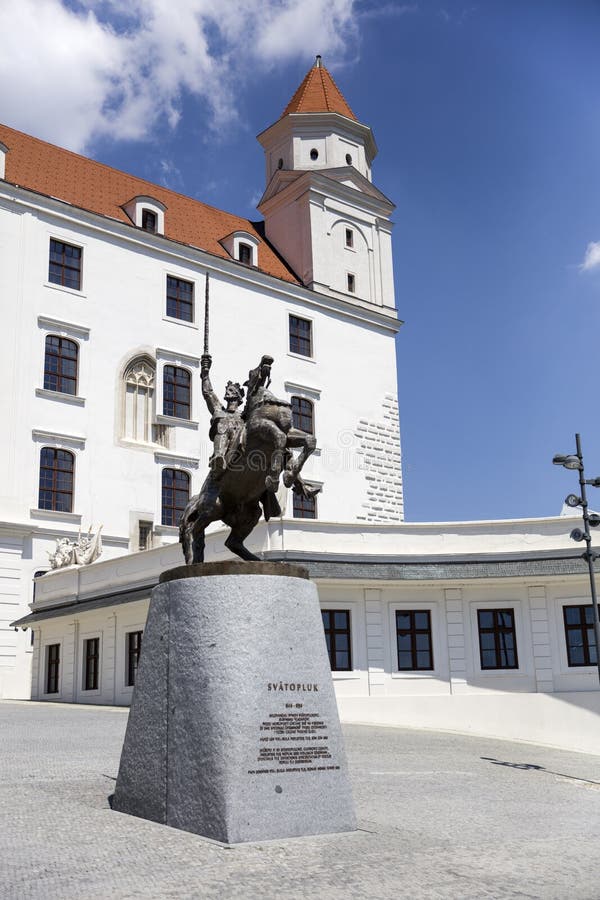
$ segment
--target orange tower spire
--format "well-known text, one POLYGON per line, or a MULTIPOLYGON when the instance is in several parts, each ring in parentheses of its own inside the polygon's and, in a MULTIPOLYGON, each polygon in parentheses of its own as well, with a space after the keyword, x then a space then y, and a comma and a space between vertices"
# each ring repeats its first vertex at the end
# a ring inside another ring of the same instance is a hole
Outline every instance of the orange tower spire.
POLYGON ((291 113, 306 113, 333 112, 358 121, 342 94, 328 70, 323 66, 320 55, 316 55, 315 65, 311 68, 298 88, 283 113, 282 117, 291 113))

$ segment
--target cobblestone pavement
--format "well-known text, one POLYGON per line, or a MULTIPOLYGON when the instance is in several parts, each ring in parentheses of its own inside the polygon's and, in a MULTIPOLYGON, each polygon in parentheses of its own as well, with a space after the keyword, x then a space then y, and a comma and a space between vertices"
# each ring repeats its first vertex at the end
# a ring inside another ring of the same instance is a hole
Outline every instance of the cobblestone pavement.
POLYGON ((108 800, 114 785, 127 716, 125 709, 0 702, 0 896, 2 900, 94 898, 341 898, 451 898, 457 900, 495 898, 539 898, 561 900, 599 900, 600 758, 522 744, 425 731, 349 726, 344 727, 360 830, 351 834, 276 841, 226 848, 200 837, 111 811, 108 800))

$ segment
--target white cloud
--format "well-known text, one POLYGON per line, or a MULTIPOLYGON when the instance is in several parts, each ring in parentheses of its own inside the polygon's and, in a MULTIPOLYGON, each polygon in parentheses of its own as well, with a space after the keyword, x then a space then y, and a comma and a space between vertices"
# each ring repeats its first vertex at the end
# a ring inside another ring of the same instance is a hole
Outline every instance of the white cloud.
POLYGON ((581 271, 587 271, 598 268, 600 267, 600 241, 596 242, 592 242, 588 243, 583 262, 580 266, 581 271))
POLYGON ((207 104, 210 126, 218 130, 236 121, 235 88, 241 78, 295 57, 308 61, 319 51, 331 66, 354 53, 358 42, 358 19, 353 0, 207 0, 107 0, 22 0, 0 3, 0 34, 4 35, 0 64, 0 83, 8 87, 0 97, 0 121, 81 152, 95 138, 136 139, 155 135, 160 127, 174 128, 179 120, 181 95, 186 90, 207 104))

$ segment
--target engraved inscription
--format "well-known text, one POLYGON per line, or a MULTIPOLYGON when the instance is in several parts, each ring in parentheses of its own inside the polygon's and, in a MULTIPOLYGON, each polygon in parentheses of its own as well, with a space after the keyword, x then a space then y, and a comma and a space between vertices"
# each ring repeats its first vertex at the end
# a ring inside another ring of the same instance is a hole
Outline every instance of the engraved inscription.
POLYGON ((287 702, 282 711, 270 713, 260 726, 259 748, 256 760, 258 768, 249 770, 247 774, 276 774, 302 772, 339 770, 340 766, 335 764, 328 746, 327 726, 318 712, 305 710, 303 702, 287 702))

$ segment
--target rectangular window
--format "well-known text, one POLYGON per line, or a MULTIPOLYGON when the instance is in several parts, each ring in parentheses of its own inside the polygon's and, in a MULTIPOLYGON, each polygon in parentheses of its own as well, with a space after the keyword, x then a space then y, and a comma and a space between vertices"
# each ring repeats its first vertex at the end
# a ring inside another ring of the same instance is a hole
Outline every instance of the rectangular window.
POLYGON ((296 396, 291 396, 292 418, 293 427, 310 434, 314 434, 314 409, 312 401, 296 396))
POLYGON ((171 276, 167 276, 167 292, 166 296, 167 304, 167 316, 189 322, 193 322, 194 292, 194 284, 185 280, 177 278, 171 276))
POLYGON ((60 644, 47 645, 46 652, 46 694, 59 693, 60 646, 60 644))
POLYGON ((431 616, 429 610, 396 610, 396 628, 398 671, 430 671, 434 669, 432 647, 431 616))
POLYGON ((308 357, 312 357, 312 324, 310 320, 306 320, 290 314, 289 319, 289 344, 290 352, 296 353, 308 357))
POLYGON ((142 229, 150 232, 155 233, 157 228, 157 217, 156 213, 151 210, 143 208, 142 213, 142 229))
POLYGON ((479 635, 481 670, 495 669, 518 669, 514 609, 488 609, 490 610, 477 610, 479 635))
POLYGON ((49 282, 77 290, 81 290, 81 269, 82 249, 54 239, 50 239, 49 270, 48 278, 49 282))
POLYGON ((352 229, 347 228, 345 231, 345 246, 348 248, 353 248, 353 233, 352 229))
POLYGON ((252 248, 247 244, 243 243, 239 243, 238 247, 239 261, 249 266, 252 262, 252 248))
POLYGON ((597 651, 594 627, 594 610, 592 605, 574 605, 563 607, 563 611, 568 662, 569 667, 597 665, 597 651))
POLYGON ((306 497, 299 493, 293 492, 293 518, 316 519, 317 517, 316 497, 306 497))
POLYGON ((150 549, 152 544, 152 533, 153 523, 150 521, 138 521, 138 551, 144 551, 150 549))
POLYGON ((127 633, 126 638, 126 685, 131 687, 135 685, 141 650, 143 631, 135 631, 127 633))
POLYGON ((191 404, 191 377, 188 371, 179 367, 169 365, 165 365, 163 372, 163 415, 190 420, 191 404))
POLYGON ((350 610, 330 610, 322 610, 322 616, 327 647, 332 671, 352 671, 351 651, 350 610))
POLYGON ((355 293, 355 276, 352 274, 348 273, 347 276, 347 288, 348 292, 353 293, 355 293))
POLYGON ((99 682, 99 637, 95 637, 84 641, 84 677, 83 690, 87 691, 92 690, 97 690, 99 682))

